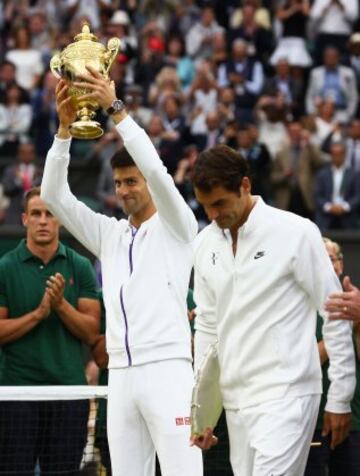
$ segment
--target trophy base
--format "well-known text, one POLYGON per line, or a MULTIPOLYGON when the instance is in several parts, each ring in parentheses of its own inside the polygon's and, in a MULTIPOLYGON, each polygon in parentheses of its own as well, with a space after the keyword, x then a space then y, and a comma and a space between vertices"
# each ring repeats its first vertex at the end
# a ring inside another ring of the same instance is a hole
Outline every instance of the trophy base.
POLYGON ((80 120, 71 124, 69 131, 72 137, 79 139, 94 139, 98 138, 102 136, 104 132, 99 123, 95 121, 87 120, 80 120))

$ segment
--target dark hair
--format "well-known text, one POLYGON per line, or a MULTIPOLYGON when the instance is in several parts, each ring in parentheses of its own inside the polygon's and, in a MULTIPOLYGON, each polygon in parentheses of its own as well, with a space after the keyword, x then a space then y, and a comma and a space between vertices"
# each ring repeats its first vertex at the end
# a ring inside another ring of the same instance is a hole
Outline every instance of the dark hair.
POLYGON ((200 153, 195 163, 191 177, 193 186, 206 193, 208 193, 217 186, 221 186, 230 191, 235 192, 239 192, 243 177, 250 177, 250 170, 248 162, 237 152, 233 149, 225 145, 218 145, 200 153))
POLYGON ((39 185, 38 187, 34 187, 27 191, 24 197, 23 204, 23 208, 26 213, 28 206, 29 202, 33 197, 42 195, 41 194, 41 189, 39 185))
POLYGON ((128 152, 125 147, 123 147, 113 155, 110 161, 111 166, 113 170, 117 168, 122 168, 136 166, 136 165, 130 154, 128 152))

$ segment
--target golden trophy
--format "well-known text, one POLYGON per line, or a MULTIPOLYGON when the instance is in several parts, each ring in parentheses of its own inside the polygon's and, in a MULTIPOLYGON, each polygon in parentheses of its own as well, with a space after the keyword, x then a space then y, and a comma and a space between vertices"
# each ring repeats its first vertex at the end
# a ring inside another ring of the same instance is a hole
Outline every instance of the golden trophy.
POLYGON ((50 62, 50 68, 52 72, 56 77, 66 79, 70 84, 68 93, 72 98, 72 102, 77 112, 77 120, 70 127, 70 134, 74 137, 80 139, 94 139, 99 137, 104 133, 99 123, 93 120, 96 111, 99 107, 98 103, 92 99, 78 100, 79 97, 90 92, 90 89, 75 87, 71 84, 78 79, 78 75, 88 75, 87 65, 91 66, 101 74, 104 79, 109 79, 109 71, 119 51, 121 42, 119 38, 111 38, 108 42, 106 47, 98 41, 96 36, 90 32, 89 24, 84 23, 82 27, 82 32, 74 37, 74 42, 70 44, 60 53, 53 56, 50 62))

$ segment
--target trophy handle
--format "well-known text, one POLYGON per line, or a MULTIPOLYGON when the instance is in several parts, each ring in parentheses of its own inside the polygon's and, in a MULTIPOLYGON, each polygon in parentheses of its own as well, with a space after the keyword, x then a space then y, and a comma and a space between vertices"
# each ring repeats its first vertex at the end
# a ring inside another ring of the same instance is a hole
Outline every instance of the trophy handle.
POLYGON ((50 68, 52 72, 56 78, 61 79, 62 75, 61 64, 61 60, 60 55, 57 54, 53 56, 50 61, 50 68))
POLYGON ((107 46, 107 50, 104 55, 104 74, 108 75, 111 67, 120 49, 121 43, 120 39, 116 38, 112 38, 108 41, 107 46))

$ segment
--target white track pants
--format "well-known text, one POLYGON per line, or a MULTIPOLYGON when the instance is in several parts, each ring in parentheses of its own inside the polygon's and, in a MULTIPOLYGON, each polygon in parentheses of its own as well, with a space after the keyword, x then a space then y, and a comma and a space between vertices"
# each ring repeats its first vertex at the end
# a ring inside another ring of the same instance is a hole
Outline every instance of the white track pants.
POLYGON ((305 396, 271 401, 238 411, 226 411, 226 415, 230 442, 230 458, 234 476, 303 476, 316 423, 320 399, 319 395, 305 396))
POLYGON ((107 426, 113 476, 153 476, 155 472, 155 449, 157 453, 161 468, 162 476, 203 476, 201 449, 190 447, 190 414, 191 396, 194 380, 192 366, 188 360, 174 359, 121 369, 109 369, 109 382, 107 426))

